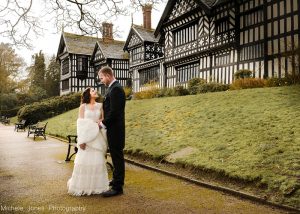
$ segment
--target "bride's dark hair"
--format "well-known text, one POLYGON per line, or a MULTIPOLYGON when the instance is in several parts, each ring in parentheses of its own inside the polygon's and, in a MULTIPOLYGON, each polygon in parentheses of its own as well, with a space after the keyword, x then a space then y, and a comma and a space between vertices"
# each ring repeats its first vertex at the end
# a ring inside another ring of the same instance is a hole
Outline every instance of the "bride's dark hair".
POLYGON ((90 103, 91 97, 90 92, 91 88, 86 88, 83 92, 81 96, 81 104, 85 103, 89 104, 87 103, 90 103))

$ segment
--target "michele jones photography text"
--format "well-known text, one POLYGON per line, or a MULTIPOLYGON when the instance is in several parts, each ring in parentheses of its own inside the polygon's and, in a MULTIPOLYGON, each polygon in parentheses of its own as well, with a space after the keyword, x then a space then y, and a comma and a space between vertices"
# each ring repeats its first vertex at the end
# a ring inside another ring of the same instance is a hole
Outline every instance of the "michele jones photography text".
POLYGON ((36 212, 40 211, 57 212, 67 213, 78 212, 84 212, 86 211, 86 207, 80 206, 69 206, 53 205, 53 204, 42 206, 33 206, 35 205, 21 206, 9 205, 1 204, 0 211, 3 212, 36 212))

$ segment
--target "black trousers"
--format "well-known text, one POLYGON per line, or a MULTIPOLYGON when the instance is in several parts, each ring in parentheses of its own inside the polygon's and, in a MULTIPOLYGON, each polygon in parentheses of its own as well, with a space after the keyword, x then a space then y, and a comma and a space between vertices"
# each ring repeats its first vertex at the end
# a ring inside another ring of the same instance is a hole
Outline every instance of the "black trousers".
POLYGON ((114 168, 113 174, 112 187, 115 190, 122 190, 123 188, 125 176, 125 165, 123 149, 121 148, 116 148, 113 146, 109 145, 110 153, 112 160, 114 168))

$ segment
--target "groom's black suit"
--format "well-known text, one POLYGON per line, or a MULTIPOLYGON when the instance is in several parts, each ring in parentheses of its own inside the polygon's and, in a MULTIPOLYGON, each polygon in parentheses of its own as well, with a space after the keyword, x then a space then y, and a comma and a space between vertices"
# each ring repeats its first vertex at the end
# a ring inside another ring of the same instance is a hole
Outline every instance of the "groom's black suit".
POLYGON ((114 168, 112 186, 113 189, 118 191, 122 189, 124 184, 125 172, 125 167, 123 150, 125 145, 125 94, 123 89, 119 82, 115 81, 108 89, 107 93, 104 99, 103 107, 104 111, 104 120, 101 122, 107 127, 107 134, 108 144, 114 168))

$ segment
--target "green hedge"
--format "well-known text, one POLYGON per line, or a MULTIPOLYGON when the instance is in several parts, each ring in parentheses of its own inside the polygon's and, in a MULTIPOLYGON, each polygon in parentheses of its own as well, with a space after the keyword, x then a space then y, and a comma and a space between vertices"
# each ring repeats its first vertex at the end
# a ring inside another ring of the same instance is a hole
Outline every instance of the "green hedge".
POLYGON ((197 94, 201 93, 216 92, 225 91, 229 90, 230 85, 226 84, 217 83, 213 82, 209 82, 211 83, 206 83, 201 85, 197 88, 198 90, 197 89, 197 94))
POLYGON ((8 117, 12 117, 16 116, 18 112, 20 109, 20 107, 17 107, 17 108, 2 110, 0 111, 0 115, 6 116, 8 117))
POLYGON ((198 94, 199 92, 199 87, 202 85, 207 83, 208 82, 204 79, 200 78, 192 78, 194 79, 190 79, 188 82, 188 88, 189 94, 198 94))
POLYGON ((19 110, 17 116, 18 114, 18 120, 23 120, 23 119, 27 121, 26 123, 28 124, 33 123, 47 119, 54 116, 65 112, 75 108, 79 107, 80 103, 80 97, 81 97, 80 93, 75 93, 73 94, 51 98, 43 100, 40 102, 36 102, 32 104, 28 105, 26 105, 19 110))
POLYGON ((300 82, 300 75, 287 75, 286 77, 280 78, 276 77, 268 78, 266 81, 266 86, 269 87, 270 87, 287 86, 295 84, 299 84, 300 82))
POLYGON ((188 81, 188 90, 189 94, 197 94, 211 92, 225 91, 229 89, 229 85, 225 84, 218 83, 214 82, 208 82, 204 79, 200 78, 194 78, 188 81))
POLYGON ((266 86, 266 80, 258 78, 241 78, 236 80, 230 85, 230 89, 233 90, 243 89, 254 88, 262 88, 266 86))

